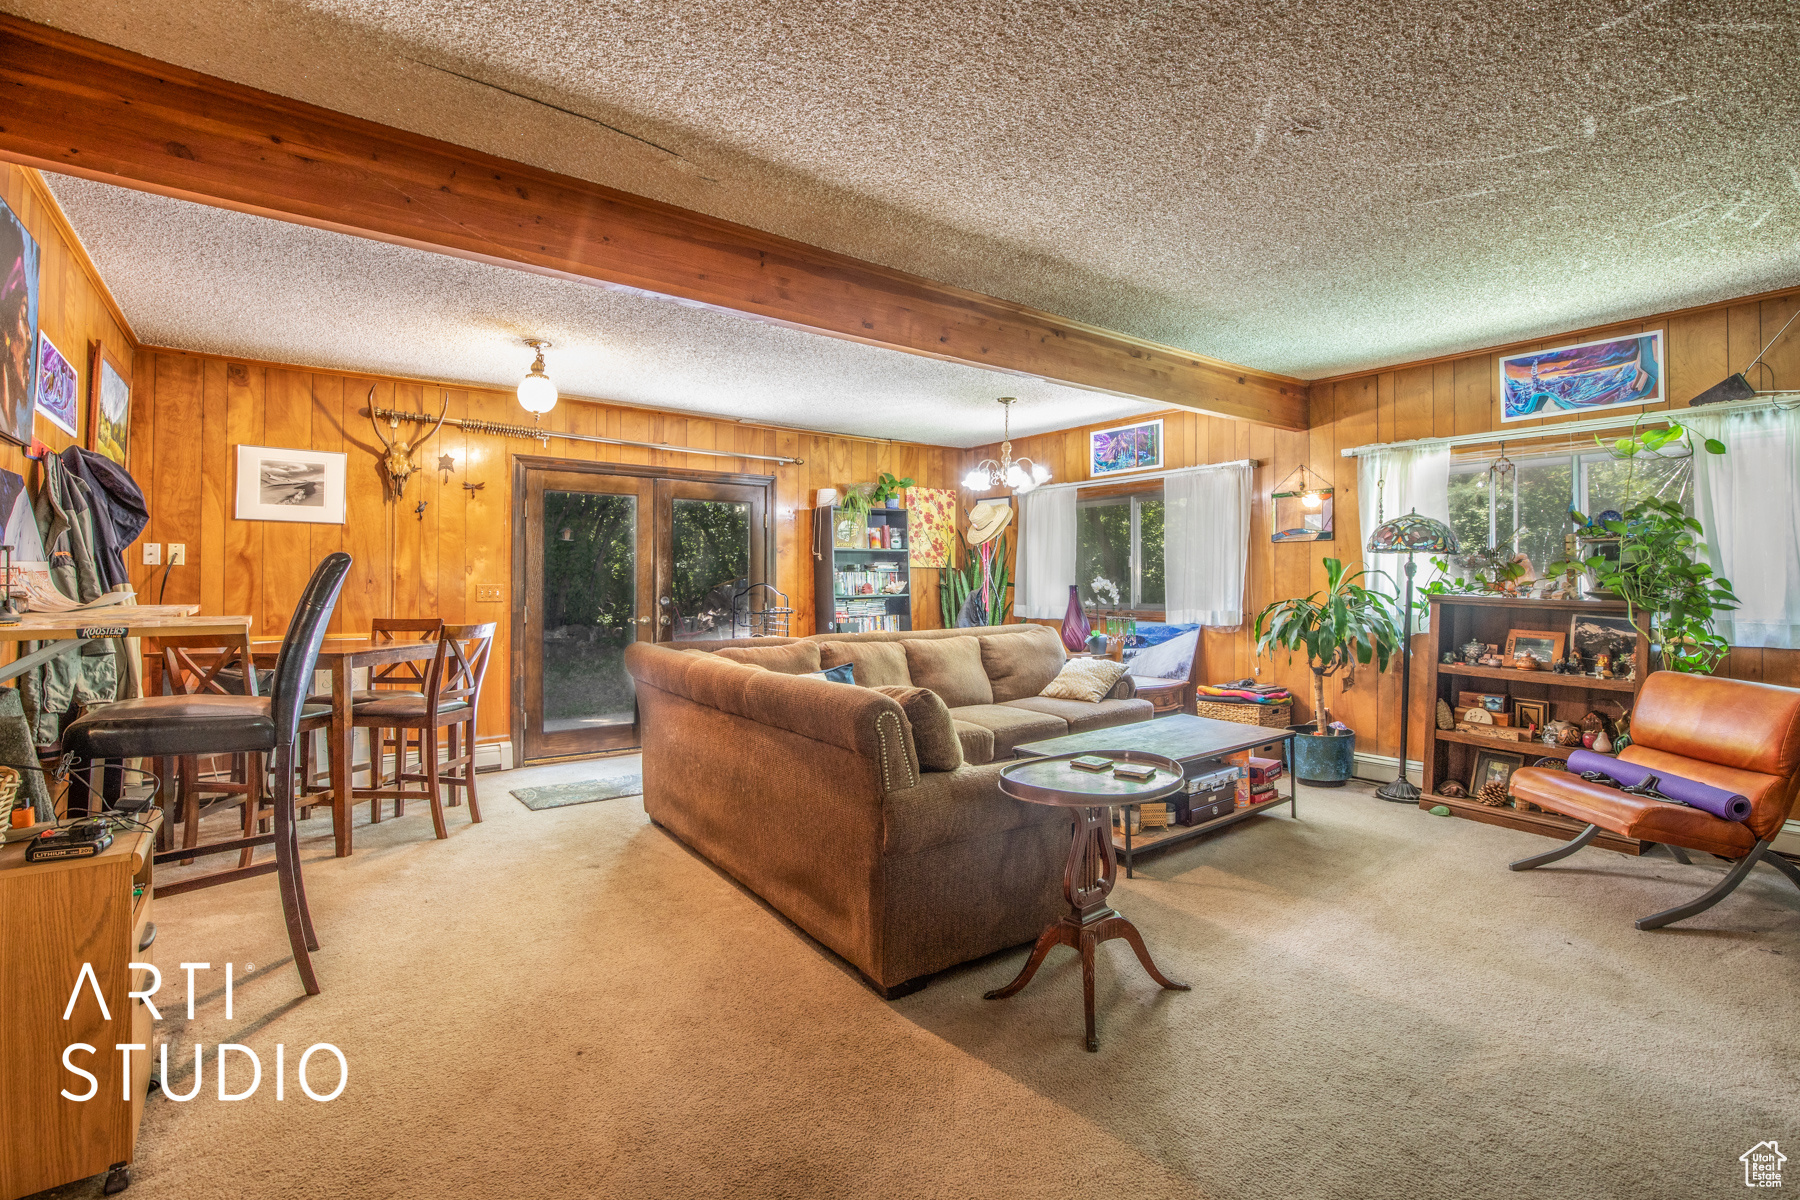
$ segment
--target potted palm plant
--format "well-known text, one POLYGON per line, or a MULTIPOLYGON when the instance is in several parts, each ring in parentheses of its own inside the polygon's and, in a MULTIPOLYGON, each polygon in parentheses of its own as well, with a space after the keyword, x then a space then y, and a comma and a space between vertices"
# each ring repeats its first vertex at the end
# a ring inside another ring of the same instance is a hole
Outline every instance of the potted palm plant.
POLYGON ((1400 652, 1402 640, 1397 602, 1358 583, 1365 572, 1346 570, 1341 560, 1326 558, 1327 586, 1322 591, 1273 603, 1259 613, 1252 628, 1259 656, 1281 649, 1305 654, 1313 676, 1313 724, 1296 727, 1294 770, 1298 779, 1336 786, 1350 778, 1354 765, 1355 732, 1334 732, 1325 702, 1325 681, 1329 676, 1374 662, 1379 670, 1387 670, 1389 659, 1400 652))

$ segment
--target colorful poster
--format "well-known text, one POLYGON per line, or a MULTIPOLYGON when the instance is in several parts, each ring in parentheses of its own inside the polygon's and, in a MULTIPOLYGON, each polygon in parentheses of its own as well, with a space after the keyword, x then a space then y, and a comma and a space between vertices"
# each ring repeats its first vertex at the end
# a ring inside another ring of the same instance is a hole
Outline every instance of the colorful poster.
POLYGON ((911 566, 923 568, 943 568, 951 565, 951 541, 956 535, 956 492, 915 486, 906 489, 905 499, 911 541, 909 559, 911 566))
POLYGON ((1659 404, 1664 400, 1662 333, 1655 332, 1499 357, 1503 423, 1569 413, 1594 413, 1611 407, 1659 404))
POLYGON ((36 381, 39 310, 39 246, 5 202, 0 199, 0 436, 27 446, 32 438, 36 381))
POLYGON ((60 429, 73 436, 78 434, 79 383, 75 369, 50 341, 47 334, 39 332, 39 379, 36 411, 60 429))
POLYGON ((1149 421, 1097 431, 1090 435, 1090 477, 1095 478, 1121 473, 1161 469, 1164 464, 1163 419, 1149 421))

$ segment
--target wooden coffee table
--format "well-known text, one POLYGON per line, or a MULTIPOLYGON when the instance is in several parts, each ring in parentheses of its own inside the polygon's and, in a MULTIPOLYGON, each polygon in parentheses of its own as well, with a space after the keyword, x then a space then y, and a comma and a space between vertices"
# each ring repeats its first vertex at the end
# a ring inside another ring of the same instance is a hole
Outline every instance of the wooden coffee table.
POLYGON ((1190 778, 1204 773, 1225 756, 1282 742, 1289 788, 1285 797, 1279 795, 1195 826, 1174 827, 1152 838, 1141 838, 1135 846, 1129 820, 1124 823, 1123 850, 1127 878, 1132 878, 1136 853, 1152 848, 1161 849, 1214 831, 1266 812, 1285 802, 1297 818, 1297 798, 1291 751, 1293 731, 1180 714, 1132 724, 1089 731, 1022 745, 1015 748, 1014 757, 1097 754, 1112 750, 1133 750, 1166 757, 1181 763, 1190 778))
POLYGON ((1115 938, 1127 940, 1150 977, 1165 989, 1188 991, 1190 985, 1169 980, 1155 965, 1137 928, 1106 903, 1116 880, 1116 859, 1111 834, 1110 810, 1114 806, 1156 801, 1176 794, 1184 784, 1182 764, 1163 756, 1136 751, 1083 750, 1080 754, 1101 754, 1118 762, 1135 762, 1156 768, 1156 776, 1143 782, 1115 778, 1111 772, 1084 772, 1068 765, 1078 754, 1037 757, 1004 768, 997 786, 1002 793, 1020 801, 1071 808, 1076 817, 1063 886, 1071 910, 1041 934, 1019 975, 1007 986, 985 993, 985 999, 1005 999, 1020 992, 1032 979, 1053 947, 1066 944, 1080 953, 1083 975, 1086 1047, 1091 1052, 1098 1050, 1095 1007, 1095 949, 1099 943, 1115 938))

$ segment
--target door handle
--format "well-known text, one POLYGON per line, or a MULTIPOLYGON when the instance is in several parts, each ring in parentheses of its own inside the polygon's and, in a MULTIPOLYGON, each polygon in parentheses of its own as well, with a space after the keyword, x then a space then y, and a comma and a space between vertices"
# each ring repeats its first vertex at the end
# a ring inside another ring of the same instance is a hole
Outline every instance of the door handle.
POLYGON ((669 614, 665 613, 660 615, 660 625, 663 627, 668 627, 671 623, 671 618, 669 614))
POLYGON ((637 623, 642 624, 648 624, 651 619, 647 616, 641 616, 637 618, 637 623))

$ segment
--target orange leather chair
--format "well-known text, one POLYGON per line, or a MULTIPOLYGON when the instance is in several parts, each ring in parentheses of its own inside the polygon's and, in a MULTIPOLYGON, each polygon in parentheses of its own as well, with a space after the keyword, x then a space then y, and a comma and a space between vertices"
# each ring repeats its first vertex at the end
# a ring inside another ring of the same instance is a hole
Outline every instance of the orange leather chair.
POLYGON ((1800 689, 1673 672, 1656 672, 1645 680, 1631 718, 1631 743, 1618 757, 1652 770, 1703 782, 1748 797, 1752 806, 1747 822, 1729 821, 1683 805, 1626 794, 1563 771, 1529 768, 1516 771, 1510 780, 1513 794, 1546 810, 1589 822, 1576 838, 1558 849, 1509 864, 1513 870, 1527 870, 1564 858, 1590 843, 1601 829, 1667 847, 1678 861, 1687 864, 1686 848, 1736 861, 1718 885, 1692 901, 1638 920, 1637 929, 1656 929, 1706 910, 1733 891, 1758 861, 1768 861, 1800 888, 1800 868, 1768 849, 1793 807, 1800 782, 1800 689))

